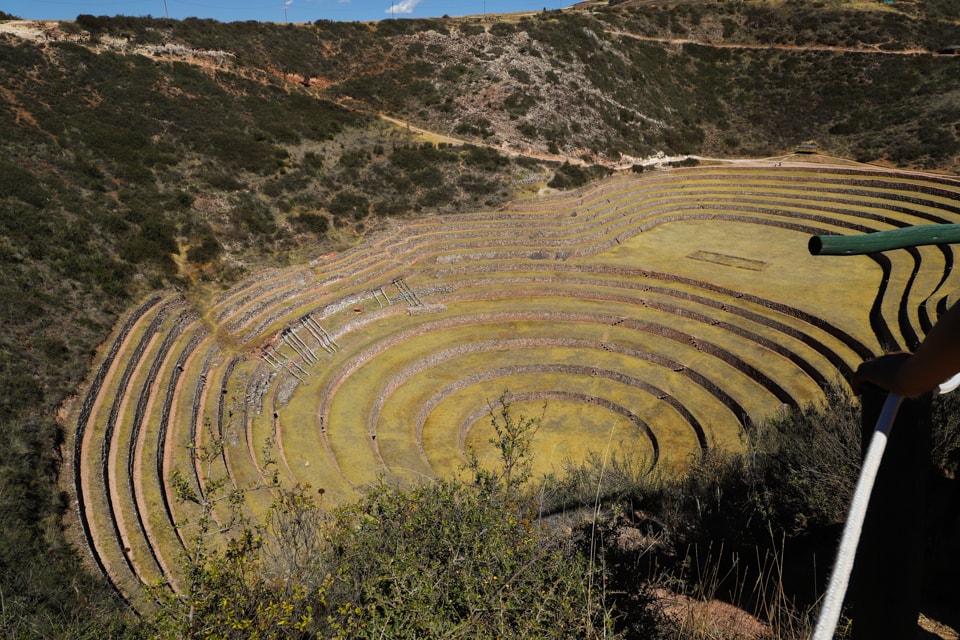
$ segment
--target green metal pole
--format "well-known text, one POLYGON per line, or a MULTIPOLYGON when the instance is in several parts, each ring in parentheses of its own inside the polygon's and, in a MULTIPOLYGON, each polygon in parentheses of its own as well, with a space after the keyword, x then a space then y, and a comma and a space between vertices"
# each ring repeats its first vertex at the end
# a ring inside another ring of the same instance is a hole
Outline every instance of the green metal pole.
POLYGON ((916 246, 940 244, 960 243, 960 224, 933 224, 907 227, 900 229, 850 236, 817 235, 811 237, 808 244, 809 252, 813 255, 858 255, 916 246))

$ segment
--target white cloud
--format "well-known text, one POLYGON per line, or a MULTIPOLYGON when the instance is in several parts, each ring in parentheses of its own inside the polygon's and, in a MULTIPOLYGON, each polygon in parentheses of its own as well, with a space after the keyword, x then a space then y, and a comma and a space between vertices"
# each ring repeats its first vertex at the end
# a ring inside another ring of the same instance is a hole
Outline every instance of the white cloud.
POLYGON ((385 11, 385 13, 392 14, 408 14, 412 13, 415 7, 419 4, 421 0, 401 0, 400 2, 393 5, 385 11))
POLYGON ((286 0, 283 5, 285 9, 290 7, 293 4, 294 0, 286 0))

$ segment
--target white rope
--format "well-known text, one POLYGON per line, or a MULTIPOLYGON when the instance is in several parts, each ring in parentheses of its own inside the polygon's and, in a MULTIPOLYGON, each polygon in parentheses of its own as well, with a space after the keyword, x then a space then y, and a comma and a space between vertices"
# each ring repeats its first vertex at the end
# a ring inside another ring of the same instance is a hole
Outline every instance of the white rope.
POLYGON ((956 389, 960 384, 960 372, 954 376, 939 385, 938 389, 938 393, 942 395, 950 392, 956 389))
POLYGON ((897 394, 892 393, 887 396, 871 440, 857 483, 829 584, 812 640, 831 640, 834 635, 849 581, 867 508, 889 433, 903 398, 897 394))

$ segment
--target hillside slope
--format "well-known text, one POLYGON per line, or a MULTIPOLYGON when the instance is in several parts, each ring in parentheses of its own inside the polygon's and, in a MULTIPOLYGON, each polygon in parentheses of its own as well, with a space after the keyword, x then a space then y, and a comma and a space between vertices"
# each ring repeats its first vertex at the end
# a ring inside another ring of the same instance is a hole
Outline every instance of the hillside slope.
POLYGON ((573 10, 477 19, 400 20, 369 24, 284 25, 79 16, 76 21, 0 29, 0 389, 0 565, 8 634, 100 633, 112 601, 85 581, 59 531, 68 498, 56 489, 63 433, 55 415, 77 389, 95 351, 122 310, 148 290, 177 286, 189 295, 230 282, 258 267, 305 260, 346 245, 397 216, 494 208, 513 197, 545 187, 573 185, 656 154, 777 155, 810 138, 832 153, 866 161, 956 172, 960 147, 960 96, 955 84, 960 57, 934 54, 942 45, 960 42, 957 10, 943 0, 861 9, 839 2, 812 9, 804 3, 586 3, 573 10), (413 126, 473 144, 428 144, 413 126))

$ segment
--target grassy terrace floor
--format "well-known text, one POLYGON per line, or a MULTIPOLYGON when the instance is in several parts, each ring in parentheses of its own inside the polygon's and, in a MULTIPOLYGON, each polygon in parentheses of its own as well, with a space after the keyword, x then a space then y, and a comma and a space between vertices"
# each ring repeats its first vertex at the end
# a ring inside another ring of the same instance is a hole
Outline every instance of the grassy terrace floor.
MULTIPOLYGON (((171 481, 175 471, 201 492, 209 479, 224 478, 237 488, 263 483, 268 441, 282 482, 324 488, 328 504, 353 499, 373 482, 411 482, 458 473, 471 448, 485 461, 490 455, 488 405, 508 388, 518 413, 545 416, 535 439, 537 473, 552 471, 595 452, 630 451, 653 467, 678 468, 704 447, 740 448, 744 427, 789 405, 819 401, 823 385, 848 375, 861 359, 886 347, 909 346, 923 335, 958 285, 952 248, 928 247, 881 256, 811 257, 806 244, 811 233, 854 233, 936 222, 960 222, 960 182, 872 170, 791 167, 752 169, 720 166, 613 178, 573 193, 515 203, 501 211, 400 222, 351 249, 287 269, 261 273, 204 304, 170 293, 132 310, 96 363, 83 407, 73 417, 80 516, 92 555, 122 593, 140 608, 150 606, 139 586, 171 574, 197 508, 174 500, 171 481), (209 469, 192 463, 189 446, 222 439, 226 448, 209 469)), ((253 518, 264 512, 272 498, 268 490, 250 492, 245 507, 253 518)))

